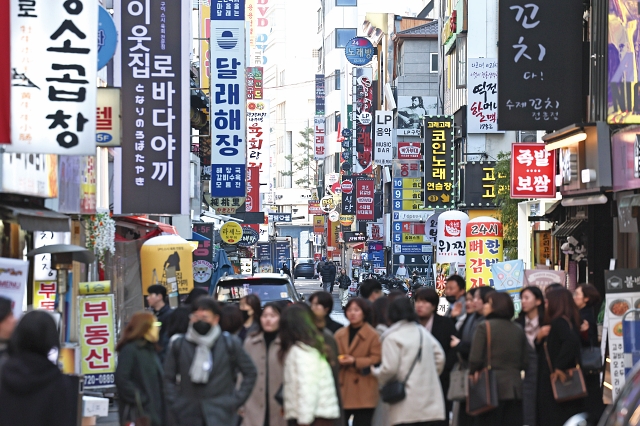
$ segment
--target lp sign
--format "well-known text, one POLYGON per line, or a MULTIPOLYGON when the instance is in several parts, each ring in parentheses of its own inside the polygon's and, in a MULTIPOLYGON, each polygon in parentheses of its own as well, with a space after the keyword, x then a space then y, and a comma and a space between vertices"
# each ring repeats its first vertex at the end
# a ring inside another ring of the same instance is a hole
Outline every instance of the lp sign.
POLYGON ((383 166, 391 166, 393 157, 392 146, 393 139, 392 135, 393 123, 393 111, 375 111, 375 150, 374 159, 377 164, 383 166))

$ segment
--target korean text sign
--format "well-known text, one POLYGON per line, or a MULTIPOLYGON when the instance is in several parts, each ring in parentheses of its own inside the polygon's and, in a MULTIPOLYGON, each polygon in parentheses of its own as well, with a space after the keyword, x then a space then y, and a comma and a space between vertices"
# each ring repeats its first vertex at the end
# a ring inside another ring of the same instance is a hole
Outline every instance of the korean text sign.
POLYGON ((269 100, 249 100, 247 103, 247 161, 247 167, 256 167, 259 171, 259 181, 265 188, 269 188, 270 172, 269 151, 270 147, 269 143, 270 137, 269 105, 269 100))
POLYGON ((12 311, 15 318, 18 319, 21 317, 23 310, 23 302, 26 290, 29 263, 21 260, 5 258, 0 258, 0 295, 12 301, 12 311))
POLYGON ((13 85, 11 89, 12 133, 12 144, 5 148, 8 152, 57 154, 62 155, 95 155, 97 57, 98 45, 98 2, 90 0, 28 2, 17 0, 11 0, 11 62, 13 69, 13 85))
POLYGON ((187 0, 173 1, 151 0, 122 0, 115 2, 116 16, 120 18, 121 61, 122 132, 123 142, 121 155, 116 157, 114 214, 136 213, 143 214, 188 214, 189 187, 189 127, 190 95, 188 75, 184 74, 184 64, 188 62, 190 40, 180 34, 188 34, 190 30, 191 3, 187 0))
POLYGON ((372 68, 354 68, 353 73, 353 95, 352 99, 355 109, 354 114, 355 118, 354 122, 355 138, 355 151, 353 154, 358 158, 353 167, 354 174, 368 174, 372 173, 372 155, 373 151, 372 126, 374 110, 373 101, 373 72, 372 68))
MULTIPOLYGON (((496 190, 495 185, 497 174, 495 170, 496 165, 496 161, 484 161, 482 162, 467 162, 464 168, 465 177, 464 194, 464 202, 467 207, 479 207, 477 206, 495 207, 496 190)), ((497 193, 501 193, 499 188, 497 193)))
POLYGON ((314 160, 323 160, 326 155, 325 130, 325 116, 314 116, 314 160))
POLYGON ((447 116, 426 116, 425 121, 424 173, 425 203, 429 208, 447 208, 453 205, 454 154, 453 139, 453 117, 447 116))
POLYGON ((245 137, 245 105, 246 101, 245 56, 245 0, 213 0, 211 7, 211 39, 210 43, 211 55, 211 131, 212 138, 211 159, 212 170, 211 183, 211 193, 216 197, 246 197, 245 160, 247 148, 245 137))
POLYGON ((555 198, 556 194, 555 178, 556 172, 556 164, 555 151, 547 151, 544 144, 538 143, 512 143, 511 162, 511 198, 555 198))
POLYGON ((468 76, 467 83, 469 99, 467 109, 467 133, 494 133, 498 132, 498 96, 497 92, 498 84, 498 71, 496 59, 478 58, 468 58, 468 76))
POLYGON ((553 0, 539 0, 528 2, 516 0, 502 0, 499 4, 499 46, 498 79, 499 83, 498 102, 499 130, 554 130, 582 121, 583 102, 582 89, 582 77, 583 5, 580 1, 560 2, 553 0), (562 28, 562 41, 555 35, 562 28))
POLYGON ((374 157, 376 164, 383 166, 387 166, 391 165, 393 157, 393 152, 392 148, 393 142, 393 111, 375 111, 375 150, 374 157))
POLYGON ((373 178, 367 178, 359 177, 356 181, 356 219, 363 221, 371 221, 375 220, 374 213, 374 202, 375 184, 373 178))
POLYGON ((315 114, 317 115, 324 116, 325 112, 325 79, 324 74, 315 74, 315 114))
POLYGON ((488 217, 480 217, 469 221, 466 226, 466 278, 468 288, 473 288, 485 286, 494 286, 493 277, 491 266, 495 263, 503 261, 503 235, 502 224, 498 220, 488 217))
POLYGON ((102 295, 98 296, 82 296, 78 297, 79 307, 79 342, 81 350, 81 373, 85 378, 84 388, 93 388, 113 386, 115 382, 114 374, 116 365, 115 348, 115 343, 113 299, 113 295, 102 295))

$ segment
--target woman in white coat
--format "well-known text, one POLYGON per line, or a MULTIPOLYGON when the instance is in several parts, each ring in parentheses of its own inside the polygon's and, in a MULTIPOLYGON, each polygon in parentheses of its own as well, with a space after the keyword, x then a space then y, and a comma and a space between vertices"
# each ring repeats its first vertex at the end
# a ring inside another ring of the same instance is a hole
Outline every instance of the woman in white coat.
POLYGON ((409 299, 405 298, 399 298, 390 303, 388 315, 392 326, 381 335, 382 345, 382 364, 372 372, 377 376, 381 387, 393 380, 404 381, 407 377, 411 366, 419 353, 418 359, 405 384, 406 399, 389 406, 389 421, 392 426, 427 426, 429 422, 445 420, 445 407, 444 398, 439 380, 439 374, 444 370, 445 358, 444 351, 439 343, 426 329, 417 324, 417 317, 409 299), (422 349, 420 354, 420 344, 422 340, 422 349))

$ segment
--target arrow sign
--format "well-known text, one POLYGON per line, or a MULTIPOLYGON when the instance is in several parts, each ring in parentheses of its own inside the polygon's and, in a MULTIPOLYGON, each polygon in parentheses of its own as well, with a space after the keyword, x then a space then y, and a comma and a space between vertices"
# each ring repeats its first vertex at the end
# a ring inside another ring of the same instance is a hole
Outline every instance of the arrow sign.
POLYGON ((450 202, 450 195, 448 194, 442 194, 441 197, 442 202, 446 203, 450 202))

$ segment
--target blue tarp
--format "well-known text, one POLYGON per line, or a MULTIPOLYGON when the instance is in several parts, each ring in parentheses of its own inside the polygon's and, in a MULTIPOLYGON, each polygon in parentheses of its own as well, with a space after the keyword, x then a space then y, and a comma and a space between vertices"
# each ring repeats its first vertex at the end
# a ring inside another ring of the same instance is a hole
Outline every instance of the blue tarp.
POLYGON ((233 275, 234 271, 233 267, 229 261, 228 257, 224 249, 219 249, 216 253, 214 260, 214 271, 212 275, 211 282, 209 289, 209 295, 212 295, 213 293, 214 286, 220 278, 226 275, 233 275))

